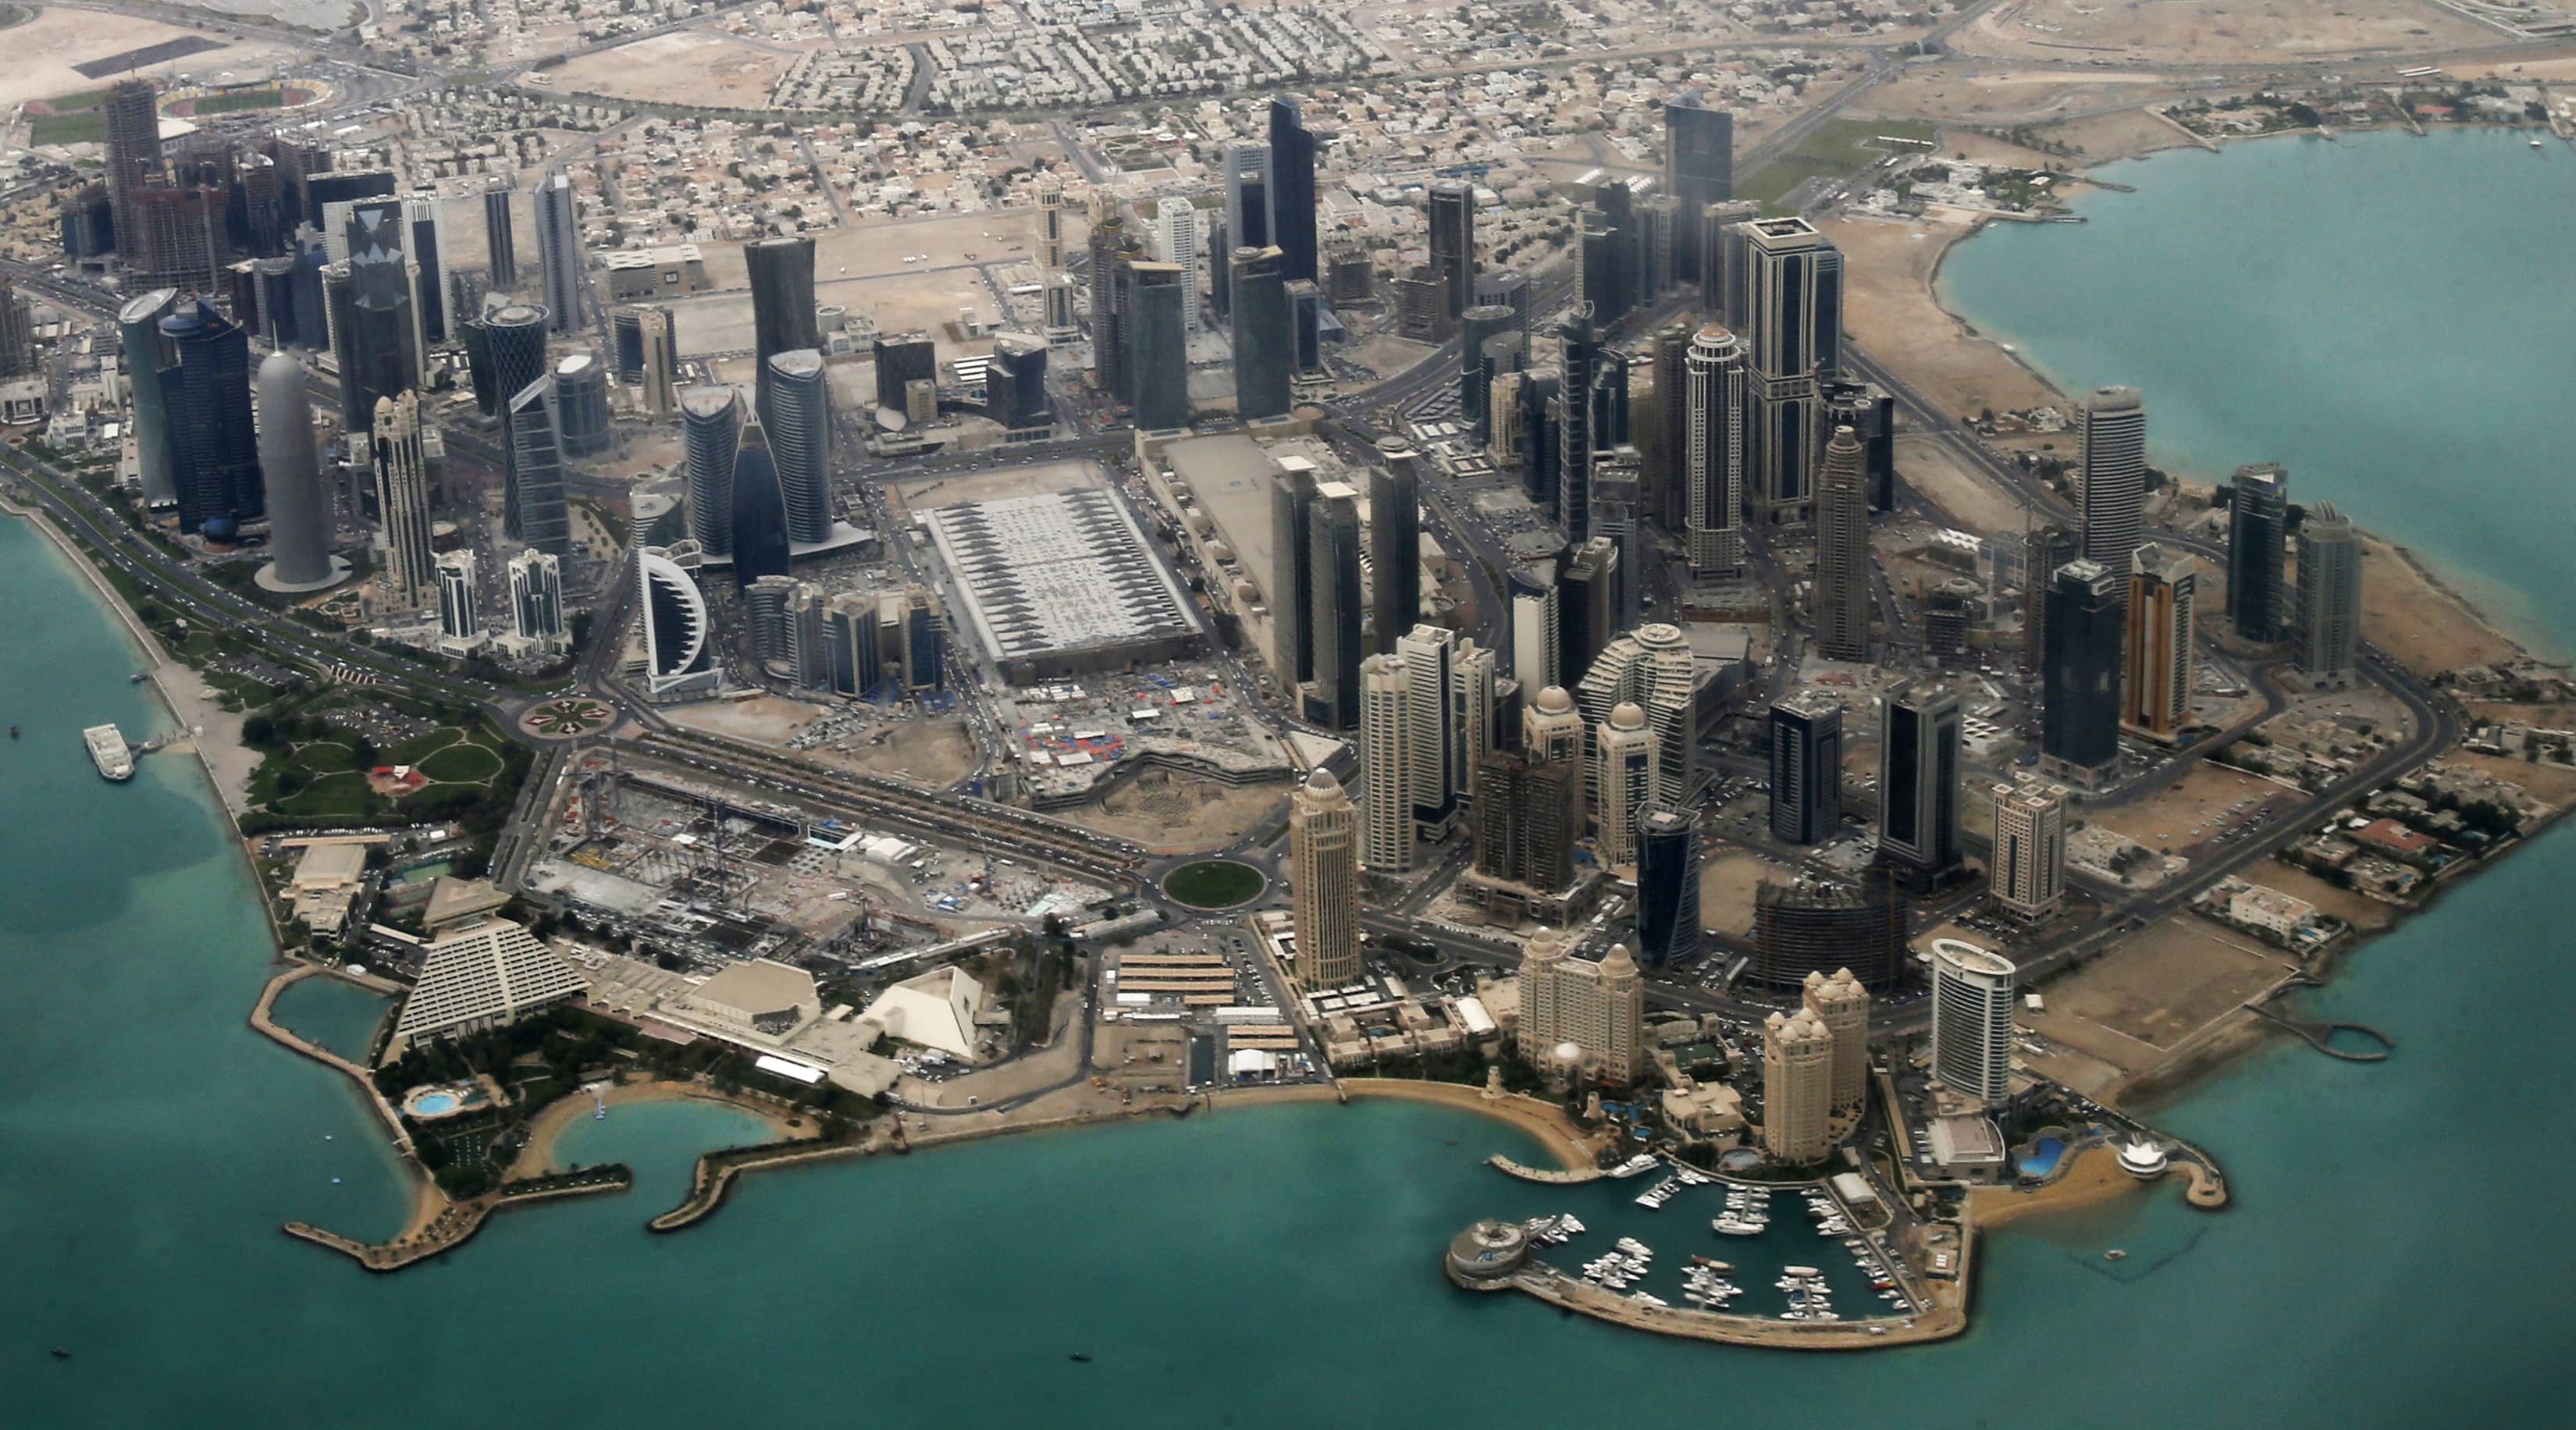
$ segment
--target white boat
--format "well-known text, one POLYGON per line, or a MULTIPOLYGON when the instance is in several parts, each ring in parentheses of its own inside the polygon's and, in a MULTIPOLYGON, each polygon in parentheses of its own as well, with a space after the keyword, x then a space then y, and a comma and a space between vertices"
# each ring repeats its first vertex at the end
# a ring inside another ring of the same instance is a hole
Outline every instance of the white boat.
POLYGON ((1817 1268, 1805 1266, 1791 1265, 1784 1267, 1784 1274, 1788 1276, 1807 1279, 1814 1279, 1819 1277, 1823 1274, 1817 1268))
POLYGON ((1607 1176, 1618 1179, 1626 1179, 1653 1169, 1661 1165, 1657 1158, 1648 1154, 1640 1154, 1611 1169, 1607 1176))
POLYGON ((112 723, 87 728, 83 732, 84 742, 99 773, 109 781, 120 782, 130 780, 135 770, 130 750, 118 727, 112 723))

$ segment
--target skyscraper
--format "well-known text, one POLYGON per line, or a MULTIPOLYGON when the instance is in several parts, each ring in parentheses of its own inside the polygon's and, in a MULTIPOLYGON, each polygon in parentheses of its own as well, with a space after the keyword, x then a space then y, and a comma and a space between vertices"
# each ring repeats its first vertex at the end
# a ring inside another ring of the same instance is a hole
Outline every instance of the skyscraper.
POLYGON ((164 288, 130 298, 119 310, 118 321, 143 496, 148 507, 165 506, 177 501, 173 450, 159 372, 171 363, 160 323, 174 311, 179 300, 176 289, 164 288))
POLYGON ((33 341, 31 313, 27 302, 16 293, 14 284, 0 276, 0 378, 13 378, 31 374, 37 370, 33 341))
POLYGON ((380 398, 371 423, 372 450, 385 559, 383 590, 389 604, 398 609, 420 609, 429 602, 436 580, 430 509, 430 486, 416 394, 406 393, 397 398, 380 398))
POLYGON ((1456 664, 1459 653, 1455 633, 1441 626, 1416 626, 1395 641, 1392 653, 1402 658, 1408 682, 1403 719, 1405 775, 1419 842, 1434 842, 1446 837, 1454 823, 1467 780, 1467 733, 1462 727, 1456 664))
POLYGON ((1771 707, 1769 751, 1769 824, 1775 837, 1805 846, 1823 842, 1840 833, 1842 814, 1842 708, 1838 701, 1821 691, 1800 691, 1784 697, 1771 707))
POLYGON ((1600 862, 1612 868, 1633 867, 1637 857, 1637 839, 1645 814, 1653 807, 1657 768, 1657 750, 1642 709, 1632 702, 1621 702, 1594 729, 1589 759, 1587 799, 1593 819, 1600 862))
POLYGON ((453 336, 448 307, 450 247, 446 240, 442 206, 434 191, 406 196, 401 205, 405 251, 412 264, 413 304, 422 343, 445 342, 453 336))
POLYGON ((1828 442, 1815 496, 1816 556, 1812 618, 1817 652, 1831 659, 1864 662, 1870 658, 1872 643, 1871 621, 1875 570, 1869 546, 1867 493, 1863 451, 1851 427, 1837 427, 1828 442))
POLYGON ((644 547, 637 552, 640 617, 646 660, 644 683, 647 699, 676 699, 710 691, 721 685, 721 673, 715 661, 713 624, 699 578, 701 555, 694 542, 683 541, 672 547, 644 547))
POLYGON ((567 354, 554 369, 564 456, 569 457, 593 455, 608 449, 614 442, 613 420, 610 409, 608 374, 597 354, 585 351, 567 354))
POLYGON ((769 404, 772 359, 785 352, 822 349, 815 293, 813 240, 807 237, 772 237, 746 244, 743 250, 753 306, 754 369, 756 376, 754 407, 764 425, 773 420, 769 404))
POLYGON ((1660 967, 1697 951, 1701 935, 1699 888, 1699 832, 1695 815, 1685 812, 1658 809, 1645 816, 1639 838, 1636 922, 1640 956, 1649 967, 1660 967))
POLYGON ((1690 567, 1695 574, 1739 575, 1745 562, 1742 524, 1745 464, 1746 372, 1741 344, 1724 328, 1710 323, 1691 341, 1686 361, 1687 394, 1675 393, 1663 399, 1684 408, 1687 439, 1680 461, 1684 531, 1690 567))
POLYGON ((1045 338, 1036 334, 1004 333, 996 337, 986 377, 987 415, 1011 433, 1043 437, 1052 430, 1052 414, 1046 387, 1048 345, 1045 338))
POLYGON ((2145 542, 2133 551, 2127 586, 2126 671, 2121 722, 2124 728, 2161 742, 2172 743, 2190 718, 2195 688, 2195 610, 2196 562, 2188 551, 2145 542))
POLYGON ((1270 222, 1271 155, 1267 143, 1237 142, 1228 146, 1226 157, 1226 199, 1225 224, 1228 241, 1239 247, 1265 248, 1272 245, 1270 222))
POLYGON ((2296 671, 2313 686, 2343 686, 2352 683, 2360 651, 2362 603, 2362 547, 2357 529, 2328 502, 2308 509, 2297 534, 2297 577, 2292 656, 2296 671))
POLYGON ((2065 802, 2069 793, 2061 786, 2033 782, 1992 785, 1994 837, 1988 884, 2001 907, 2024 920, 2037 921, 2054 915, 2063 899, 2065 802))
POLYGON ((1511 613, 1512 673, 1525 691, 1534 693, 1561 684, 1558 660, 1560 649, 1558 589, 1553 570, 1547 566, 1527 565, 1513 568, 1507 578, 1511 613))
POLYGON ((160 136, 156 92, 150 80, 130 77, 113 84, 98 107, 104 120, 108 191, 115 239, 120 256, 129 267, 148 267, 149 257, 139 250, 142 225, 135 214, 133 198, 138 191, 165 180, 167 173, 160 136))
POLYGON ((1802 218, 1762 219, 1744 225, 1746 312, 1738 330, 1747 334, 1751 414, 1746 462, 1753 487, 1752 503, 1769 521, 1792 523, 1806 520, 1813 495, 1811 463, 1820 449, 1818 375, 1840 368, 1843 257, 1829 241, 1802 218))
MULTIPOLYGON (((1523 890, 1524 899, 1558 893, 1573 880, 1572 854, 1582 825, 1582 768, 1576 758, 1551 759, 1528 751, 1495 750, 1478 762, 1476 801, 1472 813, 1475 835, 1474 870, 1481 878, 1523 890)), ((1562 691, 1556 691, 1565 716, 1577 719, 1562 691)), ((1569 741, 1579 753, 1581 742, 1579 728, 1569 741)))
POLYGON ((762 662, 784 661, 789 643, 788 604, 800 583, 781 573, 760 576, 742 590, 746 626, 751 634, 753 651, 762 662))
POLYGON ((2276 464, 2247 465, 2237 469, 2231 486, 2228 560, 2227 615, 2241 639, 2266 643, 2282 638, 2291 605, 2284 570, 2288 529, 2286 469, 2276 464))
POLYGON ((704 386, 687 389, 680 397, 685 445, 685 515, 689 534, 706 558, 730 560, 733 548, 732 534, 733 472, 741 438, 742 410, 738 390, 730 386, 704 386))
POLYGON ((1272 633, 1271 666, 1280 685, 1293 701, 1302 683, 1313 677, 1311 514, 1316 486, 1312 471, 1301 465, 1280 470, 1270 478, 1272 549, 1272 568, 1263 584, 1272 633))
POLYGON ((2047 615, 2056 570, 2079 556, 2080 544, 2074 532, 2062 526, 2050 525, 2029 529, 2023 538, 2019 578, 2024 590, 2024 664, 2035 671, 2045 666, 2047 615))
POLYGON ((1428 247, 1435 280, 1443 286, 1446 317, 1454 321, 1475 305, 1476 252, 1474 234, 1475 195, 1471 185, 1453 180, 1436 180, 1430 187, 1427 201, 1428 247))
POLYGON ((759 577, 788 575, 790 551, 786 509, 777 466, 763 426, 755 419, 741 428, 731 481, 731 527, 733 571, 738 589, 748 589, 759 577))
POLYGON ((1956 691, 1908 681, 1891 689, 1884 698, 1880 772, 1881 813, 1877 857, 1915 888, 1927 889, 1949 881, 1961 870, 1959 801, 1963 718, 1960 698, 1956 691))
POLYGON ((1571 545, 1580 546, 1592 537, 1590 505, 1592 457, 1597 445, 1592 428, 1593 406, 1591 399, 1596 353, 1595 332, 1592 311, 1580 302, 1560 328, 1560 386, 1556 405, 1557 447, 1557 492, 1555 511, 1571 545))
POLYGON ((505 414, 508 401, 547 372, 546 353, 547 311, 530 304, 509 304, 486 313, 482 321, 495 387, 495 415, 505 414))
POLYGON ((1755 891, 1755 954, 1746 977, 1776 989, 1796 988, 1811 973, 1847 968, 1868 987, 1892 990, 1900 985, 1910 964, 1911 913, 1908 899, 1884 870, 1864 871, 1856 885, 1807 878, 1759 883, 1755 891))
POLYGON ((311 407, 302 366, 288 353, 271 353, 260 365, 257 376, 258 455, 268 499, 271 561, 258 575, 259 584, 270 590, 297 592, 321 589, 338 581, 343 573, 328 547, 332 523, 329 495, 320 472, 311 407))
MULTIPOLYGON (((2129 387, 2098 388, 2078 399, 2076 417, 2080 454, 2078 499, 2083 557, 2114 573, 2127 573, 2142 530, 2146 485, 2145 409, 2139 390, 2129 387)), ((2124 603, 2125 586, 2114 597, 2124 603)))
POLYGON ((1362 534, 1356 491, 1344 482, 1319 484, 1308 516, 1309 602, 1306 625, 1311 637, 1313 695, 1307 702, 1307 719, 1332 729, 1355 729, 1361 717, 1362 614, 1361 561, 1362 534))
POLYGON ((656 419, 669 416, 677 407, 675 337, 672 311, 667 307, 647 306, 636 311, 640 356, 638 380, 645 414, 656 419))
POLYGON ((506 563, 510 592, 513 635, 522 641, 552 645, 562 643, 569 635, 562 604, 561 564, 557 556, 531 549, 520 552, 506 563))
POLYGON ((482 633, 478 599, 477 563, 473 549, 462 549, 441 554, 437 561, 440 631, 443 640, 452 643, 476 642, 482 633))
POLYGON ((2047 647, 2042 666, 2043 717, 2040 766, 2043 772, 2088 789, 2096 788, 2117 769, 2124 620, 2117 596, 2125 584, 2099 563, 2081 558, 2058 569, 2051 591, 2046 621, 2047 647))
POLYGON ((1270 244, 1280 249, 1282 280, 1316 280, 1318 243, 1316 174, 1317 148, 1315 136, 1305 126, 1298 100, 1283 96, 1271 99, 1268 110, 1270 165, 1270 244))
MULTIPOLYGON (((1665 190, 1679 201, 1684 212, 1697 217, 1711 204, 1732 199, 1732 113, 1704 107, 1697 91, 1686 91, 1664 105, 1665 147, 1665 190)), ((1678 276, 1694 280, 1700 275, 1694 267, 1678 276)))
POLYGON ((1522 1016, 1517 1042, 1523 1059, 1543 1072, 1557 1072, 1554 1060, 1560 1047, 1570 1044, 1578 1051, 1581 1074, 1616 1088, 1632 1083, 1645 1056, 1641 977, 1628 947, 1616 944, 1598 964, 1571 957, 1575 937, 1552 928, 1543 928, 1529 938, 1518 972, 1518 987, 1522 1016))
POLYGON ((1787 1014, 1771 1013, 1764 1027, 1763 1150, 1773 1162, 1798 1166, 1821 1161, 1832 1149, 1830 1121, 1833 1080, 1833 1040, 1826 1026, 1803 1006, 1787 1014))
POLYGON ((492 289, 506 291, 516 286, 518 279, 512 214, 514 193, 507 177, 494 177, 482 195, 489 278, 492 289))
POLYGON ((1541 688, 1523 707, 1522 748, 1531 758, 1581 767, 1584 762, 1588 743, 1584 718, 1568 692, 1555 685, 1541 688))
POLYGON ((509 402, 507 423, 509 470, 513 474, 509 534, 531 547, 563 559, 571 555, 570 516, 564 468, 558 388, 551 373, 523 387, 509 402))
POLYGON ((1186 428, 1190 415, 1187 341, 1193 303, 1190 289, 1194 268, 1171 262, 1132 262, 1128 263, 1129 307, 1125 329, 1128 353, 1124 367, 1133 385, 1132 407, 1134 426, 1145 431, 1186 428))
POLYGON ((1177 267, 1183 328, 1194 331, 1200 326, 1201 232, 1197 206, 1186 197, 1164 197, 1156 202, 1153 250, 1156 261, 1177 267))
POLYGON ((1389 650, 1417 624, 1420 614, 1420 511, 1416 473, 1417 455, 1399 438, 1384 438, 1378 442, 1378 459, 1369 474, 1370 509, 1371 605, 1378 650, 1389 650))
POLYGON ((1587 720, 1599 724, 1622 701, 1640 706, 1656 746, 1653 804, 1667 808, 1689 808, 1696 786, 1696 679, 1692 654, 1678 627, 1665 623, 1648 623, 1608 644, 1593 662, 1574 694, 1587 720))
POLYGON ((1238 414, 1247 422, 1286 415, 1292 407, 1291 376, 1293 337, 1282 250, 1239 247, 1233 252, 1230 288, 1233 358, 1238 414))
POLYGON ((1378 873, 1403 873, 1413 868, 1417 836, 1412 797, 1412 776, 1407 762, 1414 749, 1407 722, 1412 690, 1412 677, 1403 656, 1371 656, 1359 666, 1359 718, 1362 777, 1360 860, 1364 866, 1378 873))
POLYGON ((1360 813, 1332 773, 1319 768, 1293 793, 1289 820, 1295 976, 1306 990, 1326 989, 1357 981, 1362 970, 1358 886, 1360 813))
POLYGON ((334 335, 344 399, 344 427, 355 431, 370 418, 377 399, 413 389, 420 384, 423 341, 415 295, 414 267, 404 247, 406 234, 401 201, 385 198, 356 201, 344 209, 344 241, 351 287, 345 330, 334 335))
POLYGON ((546 307, 556 331, 572 331, 580 328, 585 274, 575 194, 568 176, 559 171, 548 173, 537 185, 535 201, 536 231, 546 307))
POLYGON ((157 373, 182 533, 195 534, 212 521, 237 525, 261 517, 266 511, 252 406, 246 332, 225 319, 208 299, 201 296, 161 320, 160 333, 171 361, 157 373))
POLYGON ((1621 577, 1618 550, 1606 537, 1595 537, 1574 547, 1558 580, 1560 648, 1558 666, 1561 676, 1580 687, 1602 654, 1617 639, 1617 584, 1621 577))
POLYGON ((2013 963, 1990 951, 1957 939, 1938 939, 1932 945, 1933 1073, 1938 1083, 1978 1106, 2000 1107, 2011 1096, 2012 1012, 2017 972, 2013 963))
POLYGON ((784 504, 787 536, 791 542, 822 542, 830 539, 833 521, 829 396, 822 354, 810 349, 784 351, 768 359, 769 414, 763 421, 784 504))
POLYGON ((1832 1045, 1831 1112, 1836 1119, 1856 1119, 1864 1108, 1869 1070, 1867 1052, 1869 998, 1867 990, 1847 967, 1829 977, 1821 972, 1809 972, 1802 984, 1802 1008, 1826 1029, 1832 1045))

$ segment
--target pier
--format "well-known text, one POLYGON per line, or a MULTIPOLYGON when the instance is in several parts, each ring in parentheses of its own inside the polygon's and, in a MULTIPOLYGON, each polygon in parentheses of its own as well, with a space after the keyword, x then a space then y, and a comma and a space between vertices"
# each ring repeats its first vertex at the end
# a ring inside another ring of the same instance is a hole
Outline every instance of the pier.
POLYGON ((332 976, 374 991, 388 993, 399 991, 397 986, 383 980, 356 976, 311 964, 299 964, 274 977, 265 987, 249 1016, 250 1025, 268 1038, 344 1074, 356 1083, 391 1132, 394 1145, 407 1157, 416 1157, 416 1150, 399 1114, 376 1086, 368 1071, 341 1055, 302 1037, 273 1019, 273 1006, 278 996, 288 987, 310 976, 332 976))
POLYGON ((1567 1169, 1543 1169, 1530 1167, 1498 1152, 1486 1158, 1487 1164, 1519 1180, 1550 1185, 1578 1185, 1602 1179, 1608 1174, 1598 1167, 1567 1169))
POLYGON ((449 1251, 471 1239, 496 1211, 511 1206, 578 1196, 623 1192, 631 1186, 631 1171, 622 1164, 612 1164, 573 1173, 508 1183, 496 1191, 467 1202, 445 1204, 431 1220, 386 1243, 366 1243, 298 1220, 283 1224, 285 1234, 346 1255, 370 1272, 390 1274, 449 1251))
POLYGON ((2365 1063, 2386 1061, 2398 1047, 2395 1038, 2375 1026, 2349 1021, 2303 1020, 2284 1014, 2270 1006, 2271 1002, 2295 988, 2322 986, 2316 976, 2302 972, 2285 979, 2243 1005, 2251 1013, 2302 1038, 2318 1051, 2340 1060, 2365 1063), (2378 1050, 2363 1051, 2335 1047, 2330 1039, 2338 1032, 2356 1032, 2382 1045, 2378 1050))

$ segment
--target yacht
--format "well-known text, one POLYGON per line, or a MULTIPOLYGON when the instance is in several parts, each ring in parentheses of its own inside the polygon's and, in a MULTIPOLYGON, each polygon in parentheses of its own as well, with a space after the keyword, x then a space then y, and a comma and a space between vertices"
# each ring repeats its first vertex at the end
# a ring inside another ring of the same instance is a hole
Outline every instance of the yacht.
POLYGON ((84 742, 98 772, 106 779, 116 782, 128 781, 135 771, 130 749, 117 726, 111 723, 87 728, 83 732, 84 742))

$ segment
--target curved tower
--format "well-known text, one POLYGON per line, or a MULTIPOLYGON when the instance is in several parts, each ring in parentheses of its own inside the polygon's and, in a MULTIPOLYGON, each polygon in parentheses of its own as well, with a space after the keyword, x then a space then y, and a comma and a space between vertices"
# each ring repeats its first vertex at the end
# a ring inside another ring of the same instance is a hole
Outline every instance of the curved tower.
POLYGON ((118 317, 143 493, 147 506, 163 506, 177 500, 170 435, 158 372, 169 363, 166 348, 161 338, 159 323, 174 310, 179 298, 176 288, 161 288, 133 298, 121 308, 118 317))
POLYGON ((686 515, 688 532, 708 559, 730 560, 733 553, 733 473, 742 435, 742 411, 737 389, 726 385, 690 388, 680 398, 686 450, 686 515))
POLYGON ((829 408, 822 356, 811 348, 782 352, 767 360, 768 398, 763 420, 782 495, 789 541, 814 543, 830 540, 832 522, 831 477, 829 466, 829 408))
POLYGON ((193 534, 210 521, 237 523, 260 519, 265 510, 252 406, 246 333, 223 317, 211 302, 201 297, 161 320, 160 332, 173 360, 159 373, 182 533, 193 534))
POLYGON ((714 658, 712 621, 696 574, 700 553, 692 542, 683 542, 669 548, 645 547, 637 553, 642 632, 646 657, 645 685, 648 696, 666 696, 712 687, 719 682, 714 658))
POLYGON ((1745 556, 1740 516, 1743 506, 1745 451, 1746 370, 1741 343, 1724 327, 1709 323, 1692 339, 1687 354, 1686 448, 1683 454, 1684 517, 1689 563, 1694 572, 1732 573, 1741 571, 1745 556))
POLYGON ((272 353, 261 362, 256 376, 257 450, 269 498, 271 561, 257 574, 258 583, 269 590, 296 592, 322 589, 344 578, 347 567, 328 551, 331 520, 329 496, 323 485, 315 443, 309 395, 302 366, 286 353, 272 353))
POLYGON ((731 507, 734 573, 738 589, 746 590, 762 576, 789 574, 790 551, 785 512, 776 463, 762 426, 756 420, 744 427, 732 474, 731 507))

